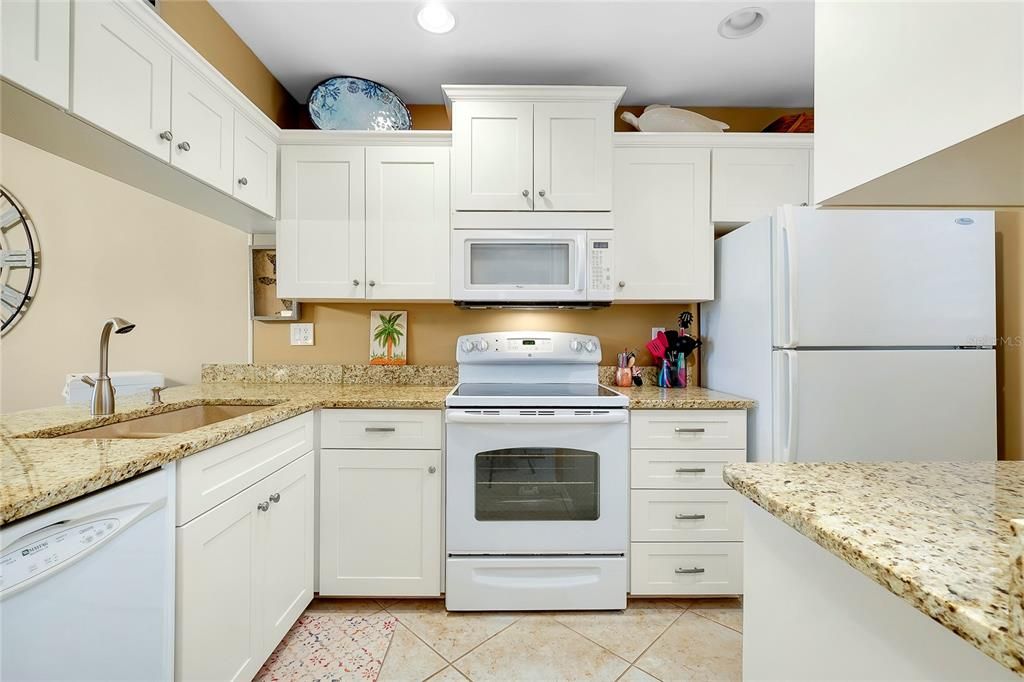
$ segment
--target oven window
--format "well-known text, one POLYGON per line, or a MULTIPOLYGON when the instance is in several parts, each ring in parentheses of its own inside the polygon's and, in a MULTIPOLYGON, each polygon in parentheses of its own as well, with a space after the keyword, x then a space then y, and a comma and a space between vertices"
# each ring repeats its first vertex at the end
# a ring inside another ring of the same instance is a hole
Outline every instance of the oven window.
POLYGON ((484 242, 469 244, 469 255, 470 285, 481 285, 566 286, 570 285, 570 274, 572 259, 570 243, 500 243, 484 242))
POLYGON ((600 517, 599 454, 594 452, 566 448, 527 447, 494 450, 478 453, 475 458, 475 516, 478 521, 594 521, 600 517))

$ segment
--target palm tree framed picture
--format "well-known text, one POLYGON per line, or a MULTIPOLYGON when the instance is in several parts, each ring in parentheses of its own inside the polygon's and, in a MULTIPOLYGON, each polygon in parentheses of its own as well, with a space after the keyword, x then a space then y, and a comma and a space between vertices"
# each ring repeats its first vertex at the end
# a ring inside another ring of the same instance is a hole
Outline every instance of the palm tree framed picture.
POLYGON ((408 338, 407 311, 370 311, 370 365, 405 365, 407 361, 407 344, 408 338))

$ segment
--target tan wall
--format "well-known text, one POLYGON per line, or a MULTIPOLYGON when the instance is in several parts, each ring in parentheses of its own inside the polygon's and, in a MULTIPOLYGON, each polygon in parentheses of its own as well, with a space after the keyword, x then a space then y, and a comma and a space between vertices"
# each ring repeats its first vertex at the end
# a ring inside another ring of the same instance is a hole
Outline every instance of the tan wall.
POLYGON ((409 320, 409 363, 423 365, 454 365, 455 340, 461 335, 485 331, 522 330, 571 331, 600 336, 604 352, 604 364, 615 364, 615 353, 626 347, 638 351, 638 364, 649 365, 653 361, 643 346, 649 340, 651 326, 674 328, 677 316, 683 310, 695 310, 696 306, 678 305, 615 305, 605 309, 572 311, 461 310, 450 304, 417 304, 303 303, 302 321, 314 323, 315 346, 289 346, 287 323, 257 322, 254 326, 254 361, 271 363, 328 363, 367 364, 369 360, 369 314, 371 310, 407 310, 409 320))
POLYGON ((237 230, 4 135, 0 136, 0 182, 22 202, 35 223, 40 243, 42 270, 36 299, 22 320, 0 340, 0 412, 59 404, 65 373, 96 370, 99 331, 103 321, 114 314, 138 324, 132 333, 111 339, 111 370, 147 369, 165 372, 170 383, 197 383, 202 362, 244 362, 247 357, 247 235, 237 230))
POLYGON ((997 283, 997 371, 1000 453, 1002 458, 1024 460, 1024 279, 1021 274, 1021 268, 1024 263, 1024 211, 1002 211, 996 213, 997 283))
POLYGON ((160 0, 159 5, 161 17, 270 118, 283 128, 297 127, 303 107, 283 87, 252 51, 214 9, 204 0, 160 0))

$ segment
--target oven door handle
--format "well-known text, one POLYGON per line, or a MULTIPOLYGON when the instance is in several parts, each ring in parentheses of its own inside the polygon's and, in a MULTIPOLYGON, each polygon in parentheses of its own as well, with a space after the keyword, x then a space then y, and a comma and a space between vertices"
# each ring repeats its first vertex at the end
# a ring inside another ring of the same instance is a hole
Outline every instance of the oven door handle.
POLYGON ((457 412, 449 412, 446 416, 446 423, 467 424, 607 424, 628 423, 628 410, 617 410, 608 413, 592 414, 534 415, 506 414, 480 414, 457 412))

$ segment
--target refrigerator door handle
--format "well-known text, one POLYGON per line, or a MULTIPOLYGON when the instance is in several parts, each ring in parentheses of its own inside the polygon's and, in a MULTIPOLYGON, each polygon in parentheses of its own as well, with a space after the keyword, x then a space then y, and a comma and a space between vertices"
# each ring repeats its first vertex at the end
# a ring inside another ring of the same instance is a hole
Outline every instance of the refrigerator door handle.
POLYGON ((798 371, 797 352, 792 350, 777 350, 774 355, 773 397, 776 410, 774 416, 773 461, 782 462, 796 461, 798 417, 797 386, 798 371), (784 389, 785 395, 780 395, 784 389))
POLYGON ((787 205, 780 209, 777 216, 775 274, 774 272, 776 315, 775 322, 779 337, 778 347, 794 347, 798 345, 797 315, 797 298, 799 278, 796 250, 796 233, 792 226, 794 221, 792 207, 787 205))

